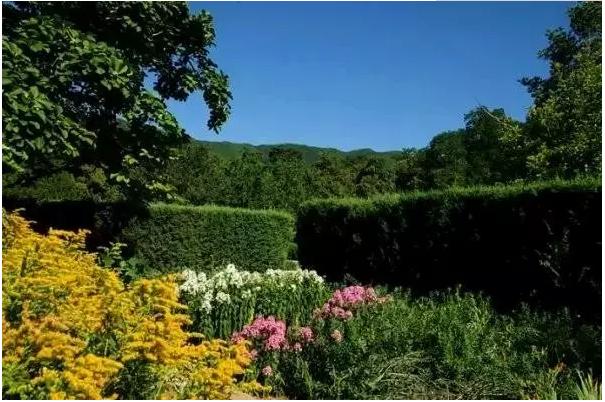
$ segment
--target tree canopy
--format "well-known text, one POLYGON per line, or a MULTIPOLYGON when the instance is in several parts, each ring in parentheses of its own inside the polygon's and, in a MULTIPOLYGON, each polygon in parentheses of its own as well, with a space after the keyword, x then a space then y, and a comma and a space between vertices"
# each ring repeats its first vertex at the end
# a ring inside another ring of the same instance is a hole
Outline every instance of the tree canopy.
POLYGON ((582 2, 569 10, 570 29, 558 28, 547 33, 549 45, 539 52, 539 56, 549 63, 550 75, 545 78, 537 77, 525 78, 521 80, 534 99, 534 105, 528 115, 526 130, 517 132, 513 140, 526 154, 526 163, 532 174, 537 177, 552 176, 570 177, 580 173, 591 173, 600 172, 601 164, 601 139, 602 101, 601 97, 602 79, 601 65, 602 53, 602 7, 600 2, 582 2))
POLYGON ((136 191, 163 189, 162 181, 155 175, 137 174, 137 171, 157 171, 170 157, 174 148, 187 138, 174 117, 166 107, 166 99, 185 100, 194 91, 201 91, 209 112, 207 126, 217 132, 229 116, 231 94, 228 88, 228 78, 209 57, 209 49, 214 45, 215 35, 211 16, 204 12, 192 16, 185 2, 3 2, 3 105, 3 165, 10 170, 19 172, 22 177, 36 177, 54 170, 77 170, 90 165, 100 168, 109 177, 136 191), (145 77, 152 81, 153 91, 145 86, 145 77))

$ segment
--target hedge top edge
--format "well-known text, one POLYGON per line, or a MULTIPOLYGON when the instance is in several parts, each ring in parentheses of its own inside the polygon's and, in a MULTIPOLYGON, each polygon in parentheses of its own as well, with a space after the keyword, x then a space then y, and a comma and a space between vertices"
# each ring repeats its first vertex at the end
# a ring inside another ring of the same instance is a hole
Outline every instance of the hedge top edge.
POLYGON ((277 217, 282 217, 287 219, 294 220, 293 215, 286 211, 274 209, 253 209, 234 207, 221 206, 212 204, 202 205, 184 205, 161 203, 153 203, 148 206, 150 211, 158 210, 174 212, 193 213, 197 212, 210 213, 214 212, 221 213, 227 212, 251 215, 265 215, 277 217))
POLYGON ((463 187, 454 187, 438 190, 415 191, 400 193, 389 193, 367 198, 348 197, 340 198, 312 199, 301 204, 299 212, 316 208, 331 208, 356 207, 365 208, 381 204, 397 204, 410 201, 434 199, 484 197, 495 198, 538 191, 577 190, 591 190, 600 191, 602 186, 602 177, 587 176, 569 180, 557 179, 545 181, 527 182, 499 185, 482 185, 463 187))

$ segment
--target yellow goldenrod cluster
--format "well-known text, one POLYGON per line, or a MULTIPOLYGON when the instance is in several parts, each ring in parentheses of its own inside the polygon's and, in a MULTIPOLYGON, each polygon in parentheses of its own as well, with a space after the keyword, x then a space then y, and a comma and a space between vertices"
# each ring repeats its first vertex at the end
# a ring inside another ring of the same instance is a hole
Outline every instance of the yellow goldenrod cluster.
MULTIPOLYGON (((112 391, 112 384, 119 381, 124 365, 134 361, 148 366, 159 382, 157 398, 228 398, 237 376, 243 373, 251 360, 246 345, 232 345, 220 340, 201 340, 199 334, 189 333, 182 328, 190 321, 178 301, 178 289, 173 277, 139 280, 127 288, 113 271, 98 267, 95 254, 84 252, 85 231, 71 232, 52 230, 46 236, 34 232, 27 221, 17 214, 3 214, 3 287, 3 385, 8 395, 21 398, 94 399, 121 397, 112 391)), ((244 384, 248 389, 255 384, 244 384)))

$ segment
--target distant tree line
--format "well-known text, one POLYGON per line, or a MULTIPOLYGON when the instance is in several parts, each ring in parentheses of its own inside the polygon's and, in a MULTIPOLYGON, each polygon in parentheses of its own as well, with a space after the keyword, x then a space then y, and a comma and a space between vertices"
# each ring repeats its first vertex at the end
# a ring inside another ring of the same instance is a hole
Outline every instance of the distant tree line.
MULTIPOLYGON (((235 159, 224 158, 195 141, 179 145, 178 125, 169 115, 163 115, 172 134, 169 141, 156 141, 151 148, 140 141, 148 131, 161 138, 166 128, 148 123, 149 117, 125 113, 131 120, 115 121, 115 126, 102 128, 96 134, 97 141, 115 131, 131 142, 114 146, 98 143, 86 152, 86 157, 69 157, 69 163, 53 152, 50 163, 46 156, 53 147, 42 134, 53 128, 38 124, 24 125, 32 115, 19 102, 23 77, 13 69, 3 95, 9 106, 2 111, 5 134, 17 129, 19 137, 5 141, 3 186, 5 195, 49 199, 87 199, 107 201, 129 198, 144 189, 145 200, 160 200, 196 204, 210 203, 240 207, 294 210, 304 201, 313 198, 338 197, 365 197, 387 192, 422 190, 455 186, 504 183, 583 175, 599 175, 601 171, 601 43, 601 3, 585 1, 569 9, 570 29, 560 28, 547 33, 549 44, 538 55, 549 63, 550 76, 524 78, 520 80, 534 99, 525 122, 515 121, 501 109, 475 108, 464 115, 464 128, 439 134, 423 149, 405 149, 395 156, 368 155, 346 156, 328 151, 311 163, 305 161, 301 152, 294 149, 275 148, 266 153, 246 149, 235 159), (23 147, 44 143, 43 152, 27 157, 23 147), (120 153, 120 168, 110 169, 114 149, 120 153), (133 188, 124 183, 147 183, 133 188), (19 121, 21 126, 12 125, 11 121, 19 121), (137 124, 144 128, 140 133, 137 124)), ((3 39, 3 47, 14 52, 13 60, 18 60, 27 49, 17 47, 40 42, 43 38, 29 38, 31 31, 12 21, 7 39, 3 39)), ((208 102, 224 112, 213 124, 215 129, 225 119, 228 109, 223 100, 231 96, 222 84, 215 83, 223 98, 208 97, 208 102)), ((16 8, 25 18, 37 18, 53 5, 16 8)), ((207 17, 195 17, 191 24, 211 24, 207 17)), ((205 71, 199 72, 197 89, 207 90, 202 83, 205 71)), ((148 7, 141 11, 156 15, 165 10, 148 7)), ((164 93, 163 98, 177 97, 177 89, 164 93)), ((4 67, 14 69, 18 65, 5 58, 4 67)), ((69 137, 65 146, 70 149, 79 149, 77 142, 69 143, 69 137)), ((73 15, 68 4, 66 10, 63 23, 73 15)), ((187 9, 180 6, 173 11, 187 16, 187 9)), ((154 113, 165 113, 165 107, 159 104, 154 113)), ((141 55, 152 51, 141 44, 141 55)), ((100 13, 125 11, 119 10, 96 10, 100 13)), ((129 50, 131 44, 114 43, 129 50)), ((94 122, 93 116, 86 116, 85 122, 94 122)), ((161 80, 155 85, 161 90, 164 84, 161 80)), ((101 37, 111 32, 92 33, 101 37)), ((141 82, 137 81, 137 90, 142 91, 141 82)), ((41 68, 49 67, 42 59, 41 68)), ((135 66, 139 59, 127 63, 135 66)))

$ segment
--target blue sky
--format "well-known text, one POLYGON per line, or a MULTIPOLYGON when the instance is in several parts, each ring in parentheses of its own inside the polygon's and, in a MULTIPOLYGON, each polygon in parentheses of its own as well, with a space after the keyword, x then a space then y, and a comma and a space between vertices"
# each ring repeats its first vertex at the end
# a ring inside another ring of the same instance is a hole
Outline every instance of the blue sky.
POLYGON ((218 44, 212 51, 213 58, 230 77, 233 95, 232 116, 218 136, 205 129, 207 111, 199 95, 191 96, 186 103, 171 102, 169 106, 188 133, 199 139, 267 144, 289 142, 343 149, 372 148, 376 150, 395 150, 407 147, 424 147, 437 133, 463 126, 463 115, 475 106, 502 107, 515 118, 523 120, 532 100, 517 80, 526 75, 546 75, 548 65, 536 57, 537 51, 546 45, 545 29, 568 25, 566 11, 572 2, 505 3, 281 2, 191 2, 192 11, 207 9, 214 17, 218 44))

